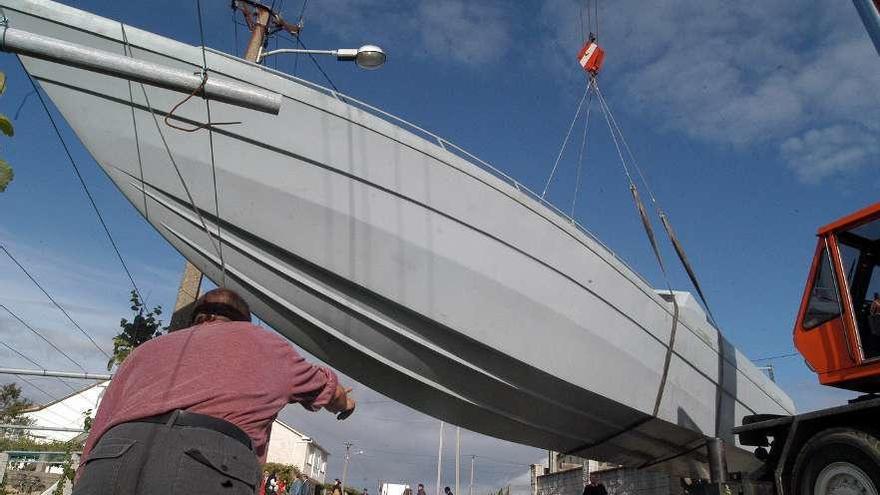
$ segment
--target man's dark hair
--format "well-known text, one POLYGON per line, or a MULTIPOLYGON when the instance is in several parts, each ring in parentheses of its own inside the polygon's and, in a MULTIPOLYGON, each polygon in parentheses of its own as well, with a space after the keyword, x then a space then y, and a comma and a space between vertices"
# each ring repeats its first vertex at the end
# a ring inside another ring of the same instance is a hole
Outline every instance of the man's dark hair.
POLYGON ((230 289, 222 288, 218 288, 207 292, 200 297, 196 302, 193 309, 192 318, 192 324, 197 324, 207 320, 212 315, 225 317, 232 321, 251 321, 249 306, 240 295, 230 289))

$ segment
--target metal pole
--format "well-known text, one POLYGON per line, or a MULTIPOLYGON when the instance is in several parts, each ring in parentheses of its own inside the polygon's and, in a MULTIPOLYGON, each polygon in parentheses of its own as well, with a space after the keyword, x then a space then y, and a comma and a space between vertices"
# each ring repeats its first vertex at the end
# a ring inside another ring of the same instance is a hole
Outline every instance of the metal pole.
POLYGON ((726 483, 728 479, 727 463, 723 440, 719 438, 712 438, 707 440, 707 446, 710 474, 710 482, 715 483, 726 483))
POLYGON ((437 466, 437 470, 436 489, 435 491, 436 495, 441 495, 441 487, 440 489, 441 479, 442 453, 443 449, 443 437, 444 423, 442 420, 440 423, 439 436, 438 457, 437 466))
POLYGON ((347 472, 348 467, 350 459, 350 449, 354 443, 349 441, 344 443, 346 447, 345 459, 342 480, 342 490, 344 495, 347 472))
POLYGON ((873 42, 878 54, 880 54, 880 6, 876 1, 868 0, 852 0, 858 12, 869 36, 873 42))
POLYGON ((25 369, 6 368, 0 368, 0 374, 26 375, 33 376, 58 377, 63 378, 85 379, 103 381, 112 379, 112 374, 89 373, 73 372, 25 369))
POLYGON ((470 480, 469 487, 469 491, 468 495, 473 495, 474 470, 475 458, 476 456, 472 455, 471 458, 470 480))
POLYGON ((0 50, 33 57, 108 75, 185 93, 200 90, 200 95, 219 101, 274 114, 279 114, 282 97, 278 94, 229 80, 213 79, 207 80, 189 70, 184 70, 131 57, 17 29, 0 26, 0 50))
POLYGON ((455 471, 455 494, 460 495, 460 444, 461 438, 460 431, 460 427, 456 426, 456 448, 455 471))
POLYGON ((86 430, 74 428, 39 426, 16 425, 12 424, 0 424, 0 429, 26 430, 47 431, 73 432, 80 433, 84 432, 86 430))

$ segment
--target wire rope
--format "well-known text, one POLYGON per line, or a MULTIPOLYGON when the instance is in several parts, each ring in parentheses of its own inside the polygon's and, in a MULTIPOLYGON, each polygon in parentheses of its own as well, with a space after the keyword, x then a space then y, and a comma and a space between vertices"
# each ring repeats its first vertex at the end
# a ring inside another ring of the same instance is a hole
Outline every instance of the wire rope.
POLYGON ((559 151, 553 167, 541 195, 541 199, 544 199, 557 170, 558 166, 568 142, 572 131, 575 125, 586 98, 591 89, 589 84, 578 105, 577 109, 569 127, 559 151))
POLYGON ((51 301, 53 305, 61 311, 66 317, 92 344, 92 345, 108 358, 112 357, 99 346, 96 342, 70 315, 49 293, 31 274, 9 251, 5 245, 0 244, 0 248, 21 270, 40 291, 51 301))
POLYGON ((63 138, 61 133, 47 105, 34 80, 25 68, 21 58, 17 58, 22 69, 27 76, 58 138, 79 181, 81 186, 87 197, 121 265, 135 290, 144 302, 145 300, 140 292, 131 272, 126 264, 117 244, 112 235, 78 167, 66 142, 63 138))
POLYGON ((575 190, 572 199, 570 216, 574 221, 575 215, 575 207, 579 192, 581 183, 581 176, 584 153, 586 148, 587 136, 589 128, 593 95, 591 93, 589 98, 585 120, 584 132, 583 132, 581 145, 579 150, 576 174, 575 190))
POLYGON ((712 325, 718 328, 718 325, 698 278, 684 250, 683 246, 677 237, 672 227, 671 222, 666 214, 660 206, 654 195, 646 178, 634 155, 629 148, 624 136, 611 111, 610 107, 596 84, 595 88, 601 103, 607 111, 606 115, 610 116, 611 121, 614 125, 627 153, 630 157, 632 164, 649 194, 653 205, 670 240, 688 276, 703 304, 706 310, 707 315, 712 325))
MULTIPOLYGON (((219 199, 216 168, 216 164, 213 132, 211 126, 207 126, 210 152, 212 180, 214 197, 216 225, 219 251, 218 252, 221 264, 221 287, 225 287, 226 283, 226 265, 223 250, 222 223, 219 207, 219 199)), ((203 72, 206 78, 208 73, 206 49, 205 44, 203 20, 202 15, 201 0, 196 0, 197 6, 198 22, 202 48, 203 72)), ((208 123, 212 122, 211 115, 210 100, 205 96, 206 114, 208 123)))

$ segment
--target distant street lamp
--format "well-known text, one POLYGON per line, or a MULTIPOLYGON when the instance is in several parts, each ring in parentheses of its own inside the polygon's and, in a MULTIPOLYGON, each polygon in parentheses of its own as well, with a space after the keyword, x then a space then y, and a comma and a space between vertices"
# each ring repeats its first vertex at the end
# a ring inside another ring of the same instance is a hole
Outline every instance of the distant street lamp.
POLYGON ((388 57, 380 47, 373 45, 365 45, 357 49, 318 50, 304 49, 279 49, 263 52, 261 47, 257 60, 258 63, 263 61, 266 57, 283 53, 300 54, 329 55, 336 56, 338 61, 353 61, 360 67, 367 70, 374 70, 382 66, 388 57))

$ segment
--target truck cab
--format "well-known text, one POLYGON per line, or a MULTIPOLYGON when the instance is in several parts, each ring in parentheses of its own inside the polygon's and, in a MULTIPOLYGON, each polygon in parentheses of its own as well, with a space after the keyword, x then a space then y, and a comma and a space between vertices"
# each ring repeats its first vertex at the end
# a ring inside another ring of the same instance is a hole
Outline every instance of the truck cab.
POLYGON ((831 386, 868 393, 880 391, 880 202, 818 229, 818 242, 794 330, 794 344, 812 370, 817 373, 820 383, 831 386))

